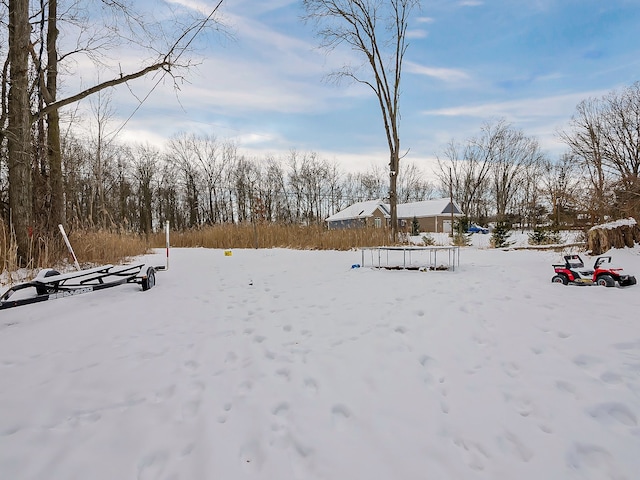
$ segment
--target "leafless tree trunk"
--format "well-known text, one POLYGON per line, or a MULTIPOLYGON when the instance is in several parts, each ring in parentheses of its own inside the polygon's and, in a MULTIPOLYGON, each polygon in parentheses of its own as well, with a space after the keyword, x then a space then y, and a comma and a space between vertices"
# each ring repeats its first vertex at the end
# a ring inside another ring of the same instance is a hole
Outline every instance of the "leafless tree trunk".
POLYGON ((30 105, 28 77, 30 40, 29 7, 29 0, 9 0, 9 79, 10 85, 8 97, 8 123, 6 133, 8 144, 8 168, 10 217, 14 228, 19 258, 24 265, 30 255, 30 239, 33 232, 33 223, 31 161, 31 130, 30 105))
POLYGON ((105 183, 104 170, 105 170, 107 143, 105 138, 106 128, 110 119, 113 115, 113 111, 110 106, 111 96, 109 91, 101 91, 96 93, 94 100, 91 101, 91 109, 95 120, 96 128, 94 141, 95 143, 95 186, 97 194, 97 221, 101 228, 106 228, 107 224, 108 211, 105 199, 105 183))
POLYGON ((137 196, 138 202, 137 209, 139 213, 139 232, 147 235, 151 233, 153 228, 153 199, 154 195, 153 186, 153 180, 158 169, 158 165, 160 154, 155 148, 147 146, 139 146, 134 153, 133 165, 135 177, 137 181, 137 196))
MULTIPOLYGON (((58 224, 63 223, 64 217, 62 163, 59 110, 55 109, 47 114, 47 156, 49 167, 49 179, 51 200, 49 216, 49 229, 56 228, 58 224)), ((58 0, 48 0, 47 31, 46 47, 47 51, 46 83, 42 88, 47 105, 54 103, 57 97, 58 83, 58 65, 57 42, 59 32, 57 27, 58 13, 58 0)))
POLYGON ((420 5, 419 0, 391 0, 384 2, 377 0, 304 0, 308 20, 317 21, 319 35, 323 38, 323 46, 332 49, 343 43, 364 55, 371 69, 372 79, 360 76, 354 67, 346 66, 343 70, 333 73, 337 78, 347 78, 366 85, 374 91, 378 100, 382 116, 390 154, 389 171, 390 186, 389 191, 389 199, 391 211, 391 225, 393 240, 397 239, 398 228, 397 213, 397 182, 400 161, 399 108, 401 74, 404 56, 408 46, 407 39, 408 20, 412 10, 420 5), (387 54, 384 48, 389 45, 391 51, 387 54))

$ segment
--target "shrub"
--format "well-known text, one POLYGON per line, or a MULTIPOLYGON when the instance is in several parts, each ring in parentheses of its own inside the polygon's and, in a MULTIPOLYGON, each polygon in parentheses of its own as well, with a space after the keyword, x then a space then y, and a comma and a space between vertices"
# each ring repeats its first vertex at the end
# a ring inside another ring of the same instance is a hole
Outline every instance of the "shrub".
POLYGON ((528 235, 529 238, 528 243, 532 245, 545 245, 556 244, 560 243, 561 239, 560 232, 555 229, 551 229, 540 227, 536 227, 533 232, 528 235))
POLYGON ((511 234, 511 230, 510 225, 505 222, 498 222, 495 227, 493 231, 491 241, 494 248, 502 248, 507 247, 513 244, 515 242, 509 242, 508 240, 511 234))
POLYGON ((435 245, 435 240, 431 234, 427 233, 422 236, 422 239, 424 246, 431 246, 435 245))
POLYGON ((455 233, 452 240, 452 244, 455 246, 467 246, 471 245, 471 235, 466 233, 455 233))
POLYGON ((417 217, 414 216, 412 222, 412 231, 411 235, 414 236, 418 236, 420 233, 420 225, 418 220, 417 217))

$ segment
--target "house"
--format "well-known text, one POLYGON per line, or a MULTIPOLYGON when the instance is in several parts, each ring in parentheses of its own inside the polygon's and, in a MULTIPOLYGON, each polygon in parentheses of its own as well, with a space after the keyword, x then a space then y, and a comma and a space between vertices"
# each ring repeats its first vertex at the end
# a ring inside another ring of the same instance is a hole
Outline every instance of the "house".
MULTIPOLYGON (((447 233, 451 231, 451 212, 453 208, 453 220, 465 216, 456 202, 451 203, 449 198, 442 199, 430 200, 401 204, 397 206, 398 225, 400 230, 410 232, 412 227, 413 218, 415 217, 419 223, 421 232, 443 232, 447 233)), ((365 202, 359 202, 331 216, 326 219, 329 229, 352 228, 358 228, 368 226, 380 227, 389 225, 390 213, 390 207, 381 200, 373 200, 365 202)))
POLYGON ((327 218, 326 221, 329 229, 333 230, 338 229, 370 227, 378 227, 387 226, 390 215, 389 208, 381 199, 356 203, 346 208, 327 218))
POLYGON ((464 214, 459 206, 454 200, 453 204, 449 198, 436 199, 402 204, 397 205, 397 213, 400 229, 407 232, 411 232, 413 219, 416 218, 419 224, 419 229, 421 232, 446 233, 451 233, 452 208, 454 221, 459 218, 464 217, 464 214))

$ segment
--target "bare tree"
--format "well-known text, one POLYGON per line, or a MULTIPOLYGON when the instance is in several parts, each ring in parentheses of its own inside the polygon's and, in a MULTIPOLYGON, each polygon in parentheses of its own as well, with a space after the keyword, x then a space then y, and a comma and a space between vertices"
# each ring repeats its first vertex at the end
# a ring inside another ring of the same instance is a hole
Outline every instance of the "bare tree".
POLYGON ((90 100, 91 109, 95 122, 96 129, 93 136, 95 156, 94 166, 95 170, 95 187, 97 194, 97 200, 98 206, 97 211, 98 223, 102 228, 106 228, 108 213, 105 200, 105 181, 104 172, 106 159, 107 155, 105 155, 107 146, 106 135, 106 129, 114 113, 111 103, 111 91, 107 90, 97 92, 95 96, 90 100))
POLYGON ((387 190, 385 186, 385 175, 383 167, 376 164, 372 164, 367 171, 356 173, 356 178, 358 182, 357 189, 358 201, 364 201, 374 199, 382 199, 386 196, 384 194, 387 190))
POLYGON ((315 21, 324 47, 331 49, 344 44, 362 54, 370 68, 370 76, 362 76, 355 67, 347 66, 333 74, 338 78, 347 78, 368 86, 375 94, 378 100, 382 116, 390 155, 389 172, 390 185, 389 190, 392 234, 395 241, 398 232, 397 209, 397 182, 400 161, 399 106, 401 76, 404 56, 408 46, 407 37, 408 20, 412 10, 420 5, 420 0, 391 0, 383 2, 378 0, 303 0, 307 13, 307 19, 315 21), (389 52, 384 51, 389 46, 389 52))
POLYGON ((538 144, 536 140, 527 136, 520 130, 513 128, 504 121, 500 121, 495 124, 487 124, 484 130, 491 146, 489 153, 491 161, 491 179, 496 210, 497 221, 504 221, 509 207, 515 197, 516 190, 518 189, 526 171, 533 164, 540 163, 543 157, 538 144))
POLYGON ((480 214, 483 197, 482 192, 486 189, 488 176, 490 171, 490 161, 491 137, 482 136, 469 139, 463 147, 452 140, 447 144, 442 158, 438 157, 439 170, 436 175, 440 182, 440 189, 444 192, 448 192, 451 185, 454 197, 467 217, 480 221, 480 214))
POLYGON ((538 183, 542 195, 546 197, 552 224, 559 228, 567 219, 566 213, 579 207, 587 211, 591 210, 588 202, 582 203, 584 191, 581 187, 581 181, 583 177, 580 173, 581 166, 571 154, 563 154, 558 161, 543 160, 539 172, 538 183))
MULTIPOLYGON (((109 80, 62 99, 57 99, 58 87, 59 60, 63 57, 58 51, 58 22, 60 18, 57 10, 58 0, 39 3, 42 18, 40 36, 46 39, 46 56, 36 54, 33 47, 36 43, 31 40, 31 27, 29 15, 30 0, 9 0, 9 37, 8 66, 11 89, 8 96, 7 111, 7 129, 2 134, 8 136, 9 181, 10 187, 9 204, 13 214, 11 219, 14 223, 19 256, 27 258, 33 226, 33 184, 31 168, 31 125, 45 117, 48 125, 46 130, 49 186, 51 198, 48 228, 61 220, 63 211, 62 156, 60 142, 59 109, 105 89, 119 85, 158 71, 176 77, 175 69, 181 66, 179 59, 197 33, 209 23, 223 0, 219 1, 209 16, 192 24, 181 33, 172 45, 162 51, 158 50, 156 58, 151 63, 137 71, 127 74, 123 72, 109 80), (28 74, 29 68, 29 54, 31 54, 37 74, 38 91, 43 101, 32 115, 28 74)), ((103 2, 111 7, 122 11, 133 24, 143 18, 130 16, 125 2, 103 2)), ((188 60, 182 66, 189 66, 188 60)))
POLYGON ((160 153, 155 147, 139 145, 133 152, 133 157, 131 161, 133 168, 133 173, 137 186, 137 193, 136 197, 138 201, 137 210, 139 213, 139 232, 147 235, 151 233, 153 226, 153 201, 154 193, 153 189, 155 173, 159 170, 158 165, 160 157, 160 153))
POLYGON ((603 220, 607 207, 607 197, 606 193, 610 185, 609 179, 605 163, 605 156, 604 115, 598 101, 591 99, 581 101, 576 107, 576 111, 570 122, 571 130, 559 132, 559 136, 564 143, 568 145, 573 157, 579 161, 585 168, 588 174, 592 199, 592 206, 591 211, 595 221, 603 220))
POLYGON ((31 129, 29 83, 28 77, 29 63, 28 55, 30 44, 29 4, 27 0, 9 0, 9 48, 8 52, 9 78, 9 88, 7 108, 7 125, 6 134, 8 145, 9 213, 18 246, 18 255, 24 264, 30 255, 30 250, 33 224, 31 160, 31 129))

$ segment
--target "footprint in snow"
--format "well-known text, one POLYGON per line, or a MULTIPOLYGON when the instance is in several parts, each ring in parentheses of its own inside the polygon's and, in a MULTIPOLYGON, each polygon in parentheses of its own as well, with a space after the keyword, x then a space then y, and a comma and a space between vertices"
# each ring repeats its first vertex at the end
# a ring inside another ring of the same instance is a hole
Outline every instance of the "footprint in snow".
POLYGON ((193 360, 189 360, 184 363, 184 367, 188 370, 190 371, 194 371, 198 369, 199 365, 199 364, 197 361, 193 360))
POLYGON ((277 376, 287 381, 287 382, 290 381, 291 373, 290 369, 289 369, 285 367, 279 369, 275 372, 277 376))
POLYGON ((286 402, 281 402, 274 407, 273 407, 271 411, 273 415, 278 416, 282 416, 287 414, 290 408, 288 403, 286 402))
POLYGON ((437 383, 441 384, 445 382, 445 377, 444 375, 437 366, 437 361, 433 358, 427 355, 422 355, 419 359, 420 365, 426 369, 427 375, 423 381, 428 385, 434 384, 437 380, 437 383))
POLYGON ((622 383, 623 379, 620 375, 614 372, 609 371, 605 371, 600 377, 601 380, 605 383, 612 385, 614 385, 622 383))
POLYGON ((622 403, 612 402, 607 402, 595 406, 587 410, 587 414, 603 423, 610 423, 611 420, 628 427, 638 427, 638 419, 631 409, 622 403))
POLYGON ((165 469, 168 459, 168 454, 163 451, 157 451, 147 455, 138 461, 137 470, 137 480, 147 480, 159 478, 161 477, 165 469))
POLYGON ((474 442, 460 438, 454 439, 454 443, 461 451, 465 462, 472 470, 479 471, 484 470, 484 461, 489 458, 489 456, 482 446, 474 442))
POLYGON ((316 381, 312 378, 305 378, 304 383, 305 390, 311 395, 313 395, 317 394, 318 390, 318 386, 316 381))
POLYGON ((335 425, 341 425, 350 418, 352 414, 348 407, 342 404, 336 404, 331 408, 331 412, 333 420, 335 425))
POLYGON ((620 475, 615 466, 613 455, 606 449, 597 445, 574 442, 565 455, 567 465, 574 471, 582 472, 590 478, 607 478, 616 479, 627 478, 620 475))

